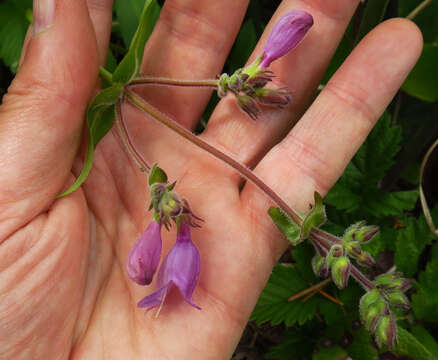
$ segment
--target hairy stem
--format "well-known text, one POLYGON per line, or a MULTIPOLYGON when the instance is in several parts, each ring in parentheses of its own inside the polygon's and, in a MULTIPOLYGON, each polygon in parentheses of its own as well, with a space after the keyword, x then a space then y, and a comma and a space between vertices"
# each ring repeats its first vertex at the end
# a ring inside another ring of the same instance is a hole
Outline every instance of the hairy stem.
MULTIPOLYGON (((271 199, 278 206, 300 227, 303 221, 299 214, 294 210, 273 190, 248 168, 224 153, 209 144, 173 120, 169 118, 147 103, 140 97, 129 89, 125 89, 126 96, 132 103, 143 111, 148 114, 161 123, 191 142, 227 164, 233 168, 243 177, 255 185, 271 199)), ((338 243, 342 241, 335 236, 315 228, 311 230, 310 239, 317 242, 321 247, 327 251, 331 248, 331 243, 338 243)), ((367 289, 374 289, 373 283, 363 274, 356 267, 352 266, 351 275, 367 289)))
POLYGON ((123 98, 117 104, 117 113, 116 120, 119 130, 122 139, 130 155, 140 168, 141 171, 145 172, 149 172, 151 167, 141 154, 136 148, 134 143, 131 138, 123 115, 122 108, 122 104, 123 98))
POLYGON ((155 85, 180 86, 181 87, 199 87, 218 88, 218 80, 214 79, 200 80, 196 80, 176 79, 161 77, 157 77, 139 76, 131 81, 128 85, 148 85, 146 84, 155 85))

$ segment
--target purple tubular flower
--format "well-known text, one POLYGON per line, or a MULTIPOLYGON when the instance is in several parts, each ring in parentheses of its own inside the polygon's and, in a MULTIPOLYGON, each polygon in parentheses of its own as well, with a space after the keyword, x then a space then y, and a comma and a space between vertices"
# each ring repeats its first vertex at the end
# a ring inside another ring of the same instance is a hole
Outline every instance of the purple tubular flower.
POLYGON ((262 60, 259 66, 265 68, 269 66, 271 62, 284 55, 296 46, 302 39, 313 24, 313 17, 307 12, 300 10, 294 10, 284 15, 275 25, 270 34, 265 47, 262 60))
POLYGON ((191 240, 190 235, 190 226, 183 222, 179 230, 175 244, 169 252, 159 270, 157 277, 157 284, 158 290, 142 299, 138 304, 138 307, 147 308, 148 311, 163 304, 168 293, 174 284, 178 288, 185 301, 195 308, 199 309, 201 308, 192 302, 192 294, 197 284, 200 271, 200 253, 191 240))
POLYGON ((146 285, 150 284, 158 266, 160 260, 162 247, 161 232, 161 225, 154 221, 152 221, 142 235, 138 239, 133 246, 127 260, 126 269, 129 277, 135 282, 140 285, 146 285))

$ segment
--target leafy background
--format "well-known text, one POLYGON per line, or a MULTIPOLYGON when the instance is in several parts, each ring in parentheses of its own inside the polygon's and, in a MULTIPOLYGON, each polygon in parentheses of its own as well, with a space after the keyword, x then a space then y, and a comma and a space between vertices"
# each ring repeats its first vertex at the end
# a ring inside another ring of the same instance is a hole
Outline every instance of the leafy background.
MULTIPOLYGON (((321 291, 289 302, 290 297, 321 281, 313 273, 309 262, 314 252, 310 246, 303 244, 287 251, 273 271, 233 357, 234 360, 280 359, 303 360, 345 359, 364 360, 387 359, 438 359, 438 245, 427 224, 418 201, 418 175, 421 161, 428 147, 438 136, 438 0, 433 0, 414 20, 422 30, 425 44, 420 60, 368 138, 325 199, 329 221, 324 228, 340 236, 349 224, 363 219, 380 226, 381 231, 366 248, 377 260, 377 266, 369 273, 370 277, 394 267, 415 279, 415 286, 408 293, 412 302, 412 310, 399 321, 399 344, 394 351, 379 350, 359 322, 358 301, 364 291, 352 281, 343 292, 329 284, 321 291)), ((0 99, 7 89, 16 71, 26 31, 32 20, 32 0, 2 0, 0 4, 0 99)), ((368 0, 361 3, 321 83, 325 84, 362 37, 381 21, 388 18, 407 15, 420 4, 421 0, 368 0)), ((243 25, 224 67, 224 72, 231 73, 245 63, 273 12, 279 4, 280 0, 251 0, 243 25)), ((107 67, 111 72, 126 53, 138 23, 144 0, 115 0, 113 28, 107 67)), ((438 221, 437 164, 437 156, 433 154, 425 173, 424 190, 432 209, 432 217, 438 221)), ((219 98, 213 95, 198 128, 200 132, 219 98)), ((163 2, 157 0, 156 17, 163 2)))

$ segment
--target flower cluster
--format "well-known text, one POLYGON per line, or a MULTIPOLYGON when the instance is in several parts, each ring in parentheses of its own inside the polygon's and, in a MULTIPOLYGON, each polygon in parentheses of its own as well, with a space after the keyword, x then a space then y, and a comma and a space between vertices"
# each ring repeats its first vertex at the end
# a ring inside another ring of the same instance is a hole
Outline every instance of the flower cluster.
POLYGON ((273 73, 267 69, 272 62, 284 55, 295 47, 302 39, 313 24, 313 17, 308 13, 301 10, 294 10, 284 15, 275 25, 272 30, 262 53, 252 64, 245 68, 239 69, 232 75, 222 74, 219 80, 218 93, 219 97, 223 97, 229 92, 233 93, 237 100, 237 105, 252 118, 255 119, 260 111, 256 103, 270 106, 285 107, 291 102, 291 98, 287 90, 282 88, 264 88, 274 77, 273 73))
POLYGON ((197 284, 200 271, 200 255, 198 250, 191 240, 190 235, 190 226, 197 226, 194 220, 202 220, 193 214, 186 200, 181 198, 174 190, 175 183, 171 184, 167 183, 167 177, 163 170, 154 165, 149 173, 149 181, 151 200, 150 209, 154 209, 154 218, 145 231, 137 240, 133 246, 127 259, 126 268, 128 276, 139 285, 149 285, 152 281, 154 275, 157 270, 161 255, 162 247, 161 230, 162 224, 168 229, 173 220, 178 226, 176 242, 165 258, 158 272, 157 279, 158 290, 142 299, 137 306, 149 310, 160 306, 164 303, 166 296, 172 287, 176 286, 187 303, 198 309, 200 308, 192 302, 192 294, 197 284))

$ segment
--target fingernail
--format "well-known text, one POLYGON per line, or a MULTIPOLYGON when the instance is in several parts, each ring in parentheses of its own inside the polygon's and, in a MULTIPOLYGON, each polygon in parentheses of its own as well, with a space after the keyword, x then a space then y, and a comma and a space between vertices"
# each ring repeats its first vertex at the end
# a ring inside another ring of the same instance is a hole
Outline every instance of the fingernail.
POLYGON ((41 33, 52 25, 54 19, 55 5, 55 0, 34 0, 34 10, 33 17, 34 15, 33 33, 34 37, 41 33))

